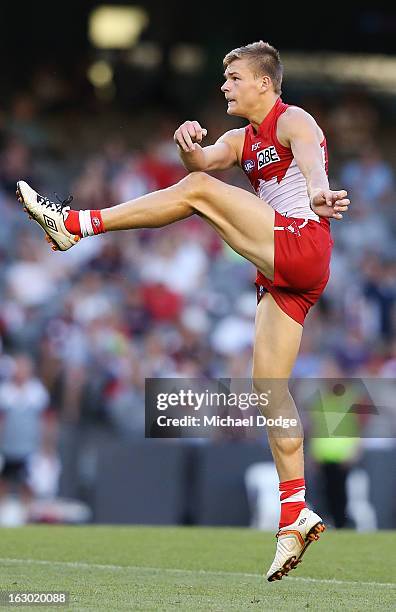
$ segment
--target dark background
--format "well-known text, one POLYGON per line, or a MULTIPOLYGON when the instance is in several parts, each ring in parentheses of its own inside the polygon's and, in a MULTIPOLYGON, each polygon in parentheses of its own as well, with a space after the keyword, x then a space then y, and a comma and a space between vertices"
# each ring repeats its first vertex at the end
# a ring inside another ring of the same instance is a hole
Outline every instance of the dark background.
POLYGON ((43 62, 43 58, 56 65, 56 69, 68 72, 80 69, 95 53, 87 38, 88 15, 92 9, 103 4, 128 4, 145 8, 149 14, 150 22, 139 40, 159 42, 165 52, 161 75, 163 79, 169 78, 166 52, 175 43, 196 43, 203 46, 209 55, 209 65, 215 66, 221 76, 221 57, 231 48, 261 39, 268 41, 283 51, 294 50, 393 54, 396 50, 396 11, 376 3, 376 7, 365 8, 352 2, 332 10, 325 5, 309 8, 305 5, 273 7, 253 2, 210 2, 190 3, 173 0, 162 2, 144 1, 133 3, 87 1, 83 2, 34 3, 8 2, 1 7, 0 36, 0 48, 3 57, 1 87, 6 94, 7 83, 23 86, 27 79, 30 71, 43 62))

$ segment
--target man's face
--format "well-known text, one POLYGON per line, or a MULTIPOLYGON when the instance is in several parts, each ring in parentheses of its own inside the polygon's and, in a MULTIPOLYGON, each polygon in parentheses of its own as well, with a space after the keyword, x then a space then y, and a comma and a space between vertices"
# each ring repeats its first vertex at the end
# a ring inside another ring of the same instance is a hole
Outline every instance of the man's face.
POLYGON ((224 94, 228 104, 227 113, 235 116, 247 117, 260 101, 260 97, 262 93, 262 85, 263 81, 262 77, 256 77, 253 72, 249 60, 239 59, 231 62, 225 71, 224 75, 226 80, 220 89, 224 94))

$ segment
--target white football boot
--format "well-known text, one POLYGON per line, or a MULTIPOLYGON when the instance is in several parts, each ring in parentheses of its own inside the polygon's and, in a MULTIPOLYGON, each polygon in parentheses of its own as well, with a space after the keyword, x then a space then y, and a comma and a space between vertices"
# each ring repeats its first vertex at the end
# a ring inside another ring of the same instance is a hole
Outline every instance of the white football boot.
POLYGON ((321 533, 325 530, 325 526, 322 521, 321 517, 316 514, 308 508, 304 508, 300 512, 295 522, 287 526, 281 528, 276 535, 277 541, 277 546, 274 560, 267 574, 268 581, 280 580, 285 576, 301 562, 301 559, 307 548, 311 543, 319 539, 321 533))
POLYGON ((76 244, 80 239, 80 236, 71 234, 66 228, 64 223, 70 210, 69 204, 73 198, 71 196, 66 200, 56 203, 39 194, 24 181, 18 181, 16 193, 18 199, 24 206, 24 210, 28 213, 29 217, 34 219, 42 228, 46 234, 46 239, 52 246, 52 250, 57 250, 66 251, 76 244))

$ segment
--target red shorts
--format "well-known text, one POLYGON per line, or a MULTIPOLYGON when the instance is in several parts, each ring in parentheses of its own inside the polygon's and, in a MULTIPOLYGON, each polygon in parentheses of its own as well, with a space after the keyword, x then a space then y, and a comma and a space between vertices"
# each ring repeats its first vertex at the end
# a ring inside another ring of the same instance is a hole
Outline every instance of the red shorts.
POLYGON ((267 279, 261 272, 257 273, 256 282, 258 302, 266 291, 270 293, 281 309, 293 319, 302 325, 309 310, 318 300, 328 281, 330 272, 329 267, 333 242, 330 231, 330 222, 324 218, 320 218, 320 222, 296 218, 284 217, 275 210, 274 229, 274 281, 267 279))

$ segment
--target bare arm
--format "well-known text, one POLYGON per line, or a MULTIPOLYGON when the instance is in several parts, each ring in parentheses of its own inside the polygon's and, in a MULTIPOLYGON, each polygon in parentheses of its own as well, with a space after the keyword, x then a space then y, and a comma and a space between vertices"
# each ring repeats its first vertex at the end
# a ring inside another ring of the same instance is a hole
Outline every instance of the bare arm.
POLYGON ((203 147, 200 144, 207 133, 206 129, 202 128, 197 121, 185 121, 176 131, 174 135, 174 140, 178 147, 181 160, 186 169, 190 171, 202 171, 221 170, 229 168, 238 163, 242 140, 242 130, 237 129, 228 131, 218 139, 214 145, 203 147))
POLYGON ((279 120, 278 125, 278 137, 281 143, 291 147, 296 162, 306 180, 309 199, 312 210, 320 216, 342 219, 342 213, 348 210, 349 201, 345 190, 335 191, 330 189, 320 142, 323 137, 320 129, 312 117, 302 109, 296 108, 289 108, 279 120))

